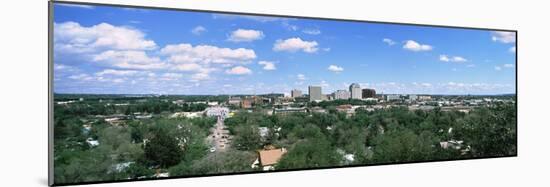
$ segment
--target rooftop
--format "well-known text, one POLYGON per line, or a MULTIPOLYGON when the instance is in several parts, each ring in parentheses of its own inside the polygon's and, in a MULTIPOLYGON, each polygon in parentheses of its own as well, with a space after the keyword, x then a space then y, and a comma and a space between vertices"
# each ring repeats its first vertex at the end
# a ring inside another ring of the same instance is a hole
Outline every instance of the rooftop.
POLYGON ((281 149, 262 150, 258 151, 259 157, 260 162, 262 166, 267 166, 276 164, 280 159, 286 152, 286 149, 284 148, 279 148, 281 149))

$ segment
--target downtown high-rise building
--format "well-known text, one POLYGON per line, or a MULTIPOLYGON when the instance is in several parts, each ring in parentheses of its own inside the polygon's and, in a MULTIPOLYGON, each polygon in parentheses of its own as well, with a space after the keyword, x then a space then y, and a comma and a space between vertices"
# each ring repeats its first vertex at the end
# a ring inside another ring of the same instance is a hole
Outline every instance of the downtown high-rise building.
POLYGON ((350 97, 350 92, 346 90, 338 90, 333 93, 333 99, 349 99, 350 97))
POLYGON ((302 91, 297 89, 293 89, 292 91, 291 89, 291 96, 292 98, 301 97, 302 95, 302 91))
POLYGON ((376 91, 374 89, 364 88, 366 89, 362 89, 362 98, 375 98, 376 96, 376 91))
POLYGON ((308 88, 309 100, 312 101, 318 101, 322 100, 322 91, 320 86, 309 86, 308 88))
POLYGON ((362 97, 362 91, 359 84, 358 83, 354 83, 350 85, 349 88, 350 95, 352 99, 361 99, 362 97))

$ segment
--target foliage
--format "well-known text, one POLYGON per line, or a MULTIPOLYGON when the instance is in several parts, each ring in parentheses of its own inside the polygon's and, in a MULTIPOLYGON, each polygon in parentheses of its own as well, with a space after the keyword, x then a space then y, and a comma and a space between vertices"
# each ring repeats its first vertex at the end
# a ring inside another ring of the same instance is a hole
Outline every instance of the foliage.
POLYGON ((245 152, 233 150, 232 151, 222 152, 215 154, 211 154, 191 164, 186 164, 182 163, 173 167, 169 170, 172 175, 180 176, 193 175, 218 174, 226 173, 241 172, 252 171, 250 164, 255 160, 255 154, 249 152, 245 152))
POLYGON ((178 144, 179 142, 172 136, 166 131, 159 128, 153 132, 152 138, 150 140, 145 146, 145 158, 154 164, 158 164, 162 167, 167 167, 175 165, 179 163, 183 155, 183 151, 178 144))
POLYGON ((211 146, 207 140, 216 122, 215 118, 204 117, 196 118, 170 118, 172 112, 204 110, 204 103, 175 104, 171 101, 183 100, 188 101, 224 101, 228 96, 148 96, 132 97, 93 95, 64 95, 56 98, 60 101, 73 101, 83 96, 84 100, 68 104, 54 104, 54 170, 56 183, 67 183, 152 177, 157 169, 168 170, 171 176, 185 176, 254 171, 250 166, 257 156, 256 151, 267 145, 272 145, 277 148, 285 147, 288 151, 275 166, 276 170, 285 169, 326 167, 345 165, 411 162, 418 161, 505 156, 515 155, 517 151, 516 138, 516 104, 495 103, 491 106, 478 107, 468 113, 453 111, 444 111, 440 109, 411 111, 405 107, 394 107, 372 111, 358 109, 351 117, 334 109, 341 104, 370 105, 358 100, 346 100, 315 103, 307 103, 312 106, 320 106, 326 109, 329 113, 297 113, 282 115, 268 115, 260 107, 251 112, 238 110, 233 117, 225 119, 225 124, 232 138, 229 148, 223 151, 209 152, 211 146), (126 116, 117 124, 106 122, 106 118, 119 115, 126 116), (450 148, 443 148, 440 144, 447 142, 462 142, 450 148), (260 137, 259 127, 269 128, 268 136, 260 137), (344 154, 354 154, 354 162, 344 162, 344 154), (151 119, 139 119, 134 116, 153 114, 151 119), (91 146, 86 140, 97 140, 99 145, 91 146), (84 130, 83 125, 90 126, 91 130, 84 130), (115 168, 125 163, 129 167, 115 168))
POLYGON ((295 144, 295 146, 280 160, 276 166, 276 168, 281 169, 314 168, 319 167, 324 167, 337 166, 341 160, 340 155, 337 154, 335 150, 326 139, 320 137, 314 138, 302 140, 295 144))
POLYGON ((456 125, 456 132, 454 138, 458 139, 462 139, 472 148, 470 154, 471 157, 488 157, 514 155, 517 153, 516 136, 517 136, 516 123, 516 113, 514 105, 502 105, 500 104, 492 108, 486 108, 478 110, 467 116, 456 125))

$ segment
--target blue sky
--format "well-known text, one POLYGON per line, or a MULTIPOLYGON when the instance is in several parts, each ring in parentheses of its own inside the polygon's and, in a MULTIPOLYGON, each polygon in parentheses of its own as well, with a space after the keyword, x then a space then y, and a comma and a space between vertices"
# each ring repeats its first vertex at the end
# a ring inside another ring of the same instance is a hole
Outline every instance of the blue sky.
POLYGON ((291 89, 302 89, 306 94, 308 85, 323 85, 323 93, 328 94, 339 89, 345 89, 353 82, 359 83, 362 88, 374 88, 379 93, 416 94, 492 94, 515 93, 515 33, 480 30, 337 21, 306 19, 248 16, 195 12, 123 8, 117 7, 58 4, 54 6, 54 92, 59 93, 139 94, 240 94, 289 93, 291 89))

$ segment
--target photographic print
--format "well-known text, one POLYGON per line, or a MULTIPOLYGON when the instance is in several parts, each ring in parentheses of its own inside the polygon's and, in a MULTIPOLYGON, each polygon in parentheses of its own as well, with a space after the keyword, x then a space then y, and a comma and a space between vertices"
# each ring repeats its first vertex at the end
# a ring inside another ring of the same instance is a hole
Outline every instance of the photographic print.
POLYGON ((51 106, 52 123, 51 168, 54 185, 80 184, 298 170, 517 156, 516 31, 330 19, 233 13, 61 2, 54 2, 50 4, 51 106))

